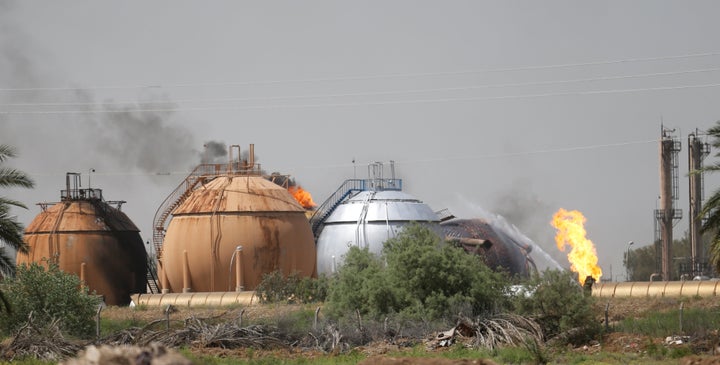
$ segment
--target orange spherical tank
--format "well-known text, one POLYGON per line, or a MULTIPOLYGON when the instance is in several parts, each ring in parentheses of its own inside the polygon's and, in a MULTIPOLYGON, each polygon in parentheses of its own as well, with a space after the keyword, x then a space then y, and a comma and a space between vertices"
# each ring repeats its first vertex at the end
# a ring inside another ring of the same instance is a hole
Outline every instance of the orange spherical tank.
POLYGON ((313 236, 304 210, 285 189, 259 176, 219 176, 195 189, 173 212, 163 243, 160 264, 164 281, 163 288, 173 292, 194 292, 254 290, 262 279, 262 275, 278 270, 287 275, 296 273, 304 277, 314 276, 316 255, 313 236))
POLYGON ((24 240, 29 246, 29 253, 17 253, 17 265, 34 262, 47 266, 48 260, 55 261, 63 272, 75 274, 83 279, 89 290, 103 296, 107 305, 129 305, 131 293, 146 293, 147 255, 138 229, 124 213, 100 200, 67 200, 47 207, 29 224, 24 234, 24 240))

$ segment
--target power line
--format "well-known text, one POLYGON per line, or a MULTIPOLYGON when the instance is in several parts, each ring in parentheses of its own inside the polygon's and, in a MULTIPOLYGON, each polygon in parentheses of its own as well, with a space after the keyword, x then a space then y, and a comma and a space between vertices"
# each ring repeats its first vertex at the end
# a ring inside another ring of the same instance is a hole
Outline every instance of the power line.
POLYGON ((408 78, 440 76, 447 76, 486 73, 510 72, 553 69, 618 64, 644 62, 676 60, 680 59, 699 58, 718 56, 720 52, 707 52, 691 54, 627 59, 546 65, 537 65, 514 67, 481 69, 475 70, 447 71, 420 73, 388 74, 382 75, 350 76, 319 78, 272 80, 223 82, 183 83, 164 85, 157 83, 142 85, 108 85, 104 86, 48 87, 0 88, 0 92, 54 91, 97 90, 128 89, 182 88, 195 87, 242 86, 273 84, 296 83, 351 81, 383 79, 408 78))
POLYGON ((205 103, 286 100, 325 98, 397 95, 419 93, 464 91, 495 88, 537 86, 590 82, 619 80, 690 74, 720 71, 720 67, 700 69, 675 71, 613 76, 560 80, 556 80, 516 83, 505 83, 455 87, 397 90, 351 93, 322 94, 308 95, 298 95, 267 97, 241 98, 188 99, 178 99, 163 101, 149 101, 145 102, 129 101, 118 101, 97 103, 93 102, 41 103, 12 103, 0 104, 0 107, 24 107, 47 106, 122 106, 135 105, 139 106, 148 105, 171 105, 183 103, 205 103))
MULTIPOLYGON (((396 160, 395 164, 418 164, 465 160, 497 159, 521 156, 527 156, 554 153, 574 152, 578 151, 610 148, 655 143, 661 142, 658 138, 649 140, 640 140, 588 145, 573 146, 524 151, 475 155, 471 155, 467 154, 463 156, 408 160, 396 160)), ((189 170, 185 171, 174 171, 140 172, 118 171, 93 172, 93 176, 185 176, 192 171, 189 170)), ((281 170, 288 171, 302 169, 328 169, 352 167, 358 165, 366 165, 375 161, 367 161, 365 162, 357 161, 354 163, 329 164, 285 167, 281 170)), ((30 177, 47 176, 64 176, 66 172, 33 172, 27 173, 30 177)))
POLYGON ((422 104, 477 101, 504 100, 566 96, 580 96, 601 95, 655 91, 663 91, 720 87, 720 82, 710 84, 703 84, 657 87, 606 90, 547 93, 479 97, 447 98, 424 99, 389 101, 332 103, 304 104, 286 104, 239 106, 233 105, 223 106, 201 107, 155 108, 126 108, 119 110, 60 110, 38 111, 0 111, 0 115, 50 115, 73 114, 108 114, 134 112, 140 113, 145 112, 156 112, 208 111, 248 110, 273 109, 316 108, 392 105, 413 104, 422 104))

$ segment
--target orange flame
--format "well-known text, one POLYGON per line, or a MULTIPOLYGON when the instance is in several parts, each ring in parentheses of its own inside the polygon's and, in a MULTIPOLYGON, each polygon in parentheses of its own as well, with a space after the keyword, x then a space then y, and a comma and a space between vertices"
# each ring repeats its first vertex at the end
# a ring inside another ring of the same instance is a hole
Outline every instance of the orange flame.
POLYGON ((313 200, 311 194, 300 186, 291 186, 287 189, 293 196, 298 203, 306 209, 310 209, 316 207, 317 205, 313 200))
POLYGON ((551 224, 558 230, 555 238, 558 249, 564 251, 565 245, 569 245, 572 249, 568 254, 568 259, 571 264, 571 270, 578 273, 579 280, 583 285, 587 276, 592 276, 595 280, 599 280, 602 275, 602 269, 597 265, 598 259, 596 249, 591 240, 586 238, 586 231, 584 227, 586 220, 582 213, 576 210, 570 211, 561 208, 554 215, 551 224))

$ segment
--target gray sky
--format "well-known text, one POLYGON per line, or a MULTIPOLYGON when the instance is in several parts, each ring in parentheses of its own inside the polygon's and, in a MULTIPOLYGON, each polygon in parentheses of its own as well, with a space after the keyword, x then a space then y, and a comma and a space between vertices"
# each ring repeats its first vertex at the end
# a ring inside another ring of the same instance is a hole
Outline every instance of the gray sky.
MULTIPOLYGON (((605 275, 623 280, 622 255, 631 239, 637 247, 652 243, 654 214, 659 190, 658 140, 661 120, 681 137, 679 206, 687 217, 687 135, 696 129, 707 129, 719 119, 720 49, 715 35, 720 34, 720 2, 619 1, 601 2, 553 1, 286 1, 196 1, 0 1, 0 142, 17 146, 21 155, 9 163, 30 173, 37 181, 36 190, 3 192, 30 205, 30 211, 14 211, 25 225, 40 211, 35 202, 58 201, 66 170, 85 173, 93 167, 92 186, 103 188, 106 200, 127 200, 123 209, 150 240, 152 218, 160 202, 179 184, 188 169, 198 163, 203 143, 213 141, 243 145, 254 143, 263 169, 292 174, 320 203, 353 173, 353 157, 360 177, 364 177, 368 162, 396 160, 397 176, 404 179, 405 189, 437 210, 449 207, 457 216, 475 217, 483 210, 502 214, 556 258, 550 219, 558 207, 581 210, 587 218, 588 237, 595 243, 605 275)), ((706 178, 706 196, 720 185, 717 177, 706 178)), ((675 236, 682 236, 687 228, 687 218, 676 225, 675 236)))

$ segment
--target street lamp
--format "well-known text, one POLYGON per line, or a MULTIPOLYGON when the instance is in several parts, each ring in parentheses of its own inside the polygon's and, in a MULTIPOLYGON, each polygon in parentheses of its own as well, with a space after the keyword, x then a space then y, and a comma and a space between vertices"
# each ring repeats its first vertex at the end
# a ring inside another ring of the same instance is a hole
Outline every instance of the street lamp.
POLYGON ((634 243, 633 241, 629 241, 627 248, 626 259, 626 281, 630 281, 630 250, 630 245, 631 247, 634 243))
POLYGON ((88 172, 88 189, 91 189, 91 174, 96 171, 95 170, 94 168, 90 168, 88 172))

